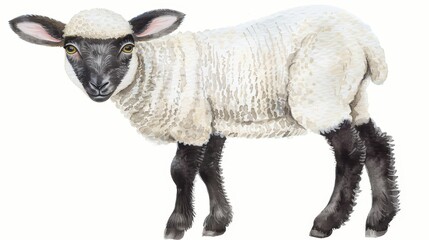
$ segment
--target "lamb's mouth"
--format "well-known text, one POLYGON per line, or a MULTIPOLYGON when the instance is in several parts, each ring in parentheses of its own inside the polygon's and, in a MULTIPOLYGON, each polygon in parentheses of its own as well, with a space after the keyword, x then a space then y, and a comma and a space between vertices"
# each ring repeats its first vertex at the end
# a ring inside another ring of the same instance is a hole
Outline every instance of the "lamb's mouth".
POLYGON ((111 93, 110 93, 106 95, 100 94, 96 95, 88 94, 88 95, 93 101, 98 102, 103 102, 109 99, 110 97, 113 93, 112 91, 111 93))

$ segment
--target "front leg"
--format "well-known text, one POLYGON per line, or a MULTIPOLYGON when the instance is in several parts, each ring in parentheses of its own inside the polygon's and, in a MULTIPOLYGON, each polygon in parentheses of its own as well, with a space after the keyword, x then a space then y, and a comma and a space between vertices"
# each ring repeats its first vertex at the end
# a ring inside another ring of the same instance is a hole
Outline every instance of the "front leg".
POLYGON ((171 176, 176 185, 177 189, 176 201, 174 210, 169 219, 165 231, 165 239, 180 239, 184 236, 184 232, 191 227, 194 215, 193 206, 193 198, 192 193, 194 180, 200 165, 203 160, 206 146, 198 146, 186 145, 182 143, 178 143, 176 155, 171 165, 171 176))
POLYGON ((220 163, 222 155, 222 151, 226 138, 222 136, 212 135, 208 143, 203 161, 200 167, 199 173, 207 188, 210 200, 210 214, 205 218, 203 236, 215 236, 223 234, 226 230, 226 228, 232 220, 232 212, 231 207, 225 193, 223 185, 222 169, 221 168, 220 163))

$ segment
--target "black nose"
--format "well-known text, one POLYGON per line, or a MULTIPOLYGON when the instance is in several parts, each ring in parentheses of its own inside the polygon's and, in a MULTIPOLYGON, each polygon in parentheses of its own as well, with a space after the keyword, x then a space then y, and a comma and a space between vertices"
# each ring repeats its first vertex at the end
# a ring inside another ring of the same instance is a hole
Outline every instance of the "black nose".
POLYGON ((111 91, 110 86, 111 85, 109 79, 101 76, 92 76, 88 82, 89 84, 89 93, 93 95, 106 95, 111 91))
POLYGON ((107 87, 109 84, 109 82, 105 82, 97 83, 89 82, 90 85, 94 88, 100 91, 101 91, 106 88, 107 88, 107 87))

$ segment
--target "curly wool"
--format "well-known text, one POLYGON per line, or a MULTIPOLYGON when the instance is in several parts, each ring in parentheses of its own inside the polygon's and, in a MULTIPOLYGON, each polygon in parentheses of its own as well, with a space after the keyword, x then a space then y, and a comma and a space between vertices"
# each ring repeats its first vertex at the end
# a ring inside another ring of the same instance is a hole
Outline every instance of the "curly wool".
POLYGON ((63 37, 72 36, 78 36, 86 38, 101 39, 105 39, 122 37, 129 34, 133 34, 132 27, 128 21, 118 14, 109 10, 103 9, 92 9, 88 10, 84 10, 73 16, 69 23, 65 26, 64 33, 63 37))
POLYGON ((157 140, 171 142, 176 141, 194 145, 201 145, 208 141, 210 134, 218 133, 225 136, 244 137, 282 137, 302 134, 309 130, 316 132, 328 132, 346 119, 356 123, 367 122, 369 118, 366 93, 367 80, 363 80, 364 76, 369 73, 373 82, 380 83, 386 79, 387 67, 384 60, 384 53, 377 40, 368 27, 346 12, 335 8, 318 6, 294 9, 271 16, 261 20, 235 27, 195 33, 182 33, 150 41, 138 43, 139 68, 135 82, 112 98, 143 135, 157 140))

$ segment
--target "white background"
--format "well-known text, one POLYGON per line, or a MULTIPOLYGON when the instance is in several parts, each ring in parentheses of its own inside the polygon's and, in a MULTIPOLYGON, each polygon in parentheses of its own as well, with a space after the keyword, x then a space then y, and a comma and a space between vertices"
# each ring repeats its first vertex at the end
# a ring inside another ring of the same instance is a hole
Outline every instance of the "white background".
MULTIPOLYGON (((428 171, 427 138, 428 68, 428 12, 422 1, 314 1, 272 0, 254 1, 234 0, 198 1, 161 1, 157 0, 135 1, 28 1, 14 0, 1 3, 1 38, 0 117, 0 240, 26 239, 60 240, 162 239, 165 224, 173 208, 175 199, 175 186, 170 177, 169 165, 176 148, 175 144, 159 145, 150 142, 138 134, 110 101, 102 104, 93 102, 69 81, 64 70, 64 49, 33 45, 20 40, 8 27, 7 21, 17 16, 30 13, 48 16, 66 22, 80 10, 96 7, 112 9, 129 19, 154 8, 172 8, 188 14, 180 31, 230 26, 299 5, 315 4, 330 4, 349 10, 371 26, 385 48, 389 69, 389 79, 381 86, 370 85, 369 91, 372 117, 382 129, 394 137, 401 196, 401 211, 393 221, 385 239, 423 238, 427 232, 428 171)), ((334 158, 325 140, 313 133, 301 137, 262 140, 228 139, 224 153, 223 165, 227 191, 235 213, 233 221, 225 235, 216 239, 311 239, 308 235, 314 218, 324 207, 332 192, 334 177, 334 158)), ((365 218, 371 206, 370 185, 364 172, 357 204, 349 222, 339 230, 334 231, 331 239, 364 239, 365 218)), ((193 228, 185 234, 185 239, 200 239, 203 221, 208 212, 208 197, 203 182, 198 178, 196 182, 195 205, 196 215, 193 228)))

